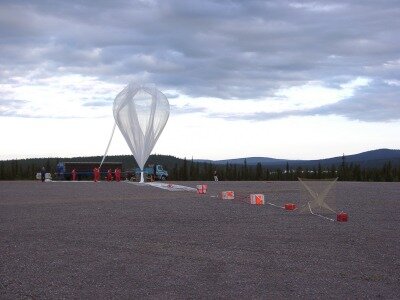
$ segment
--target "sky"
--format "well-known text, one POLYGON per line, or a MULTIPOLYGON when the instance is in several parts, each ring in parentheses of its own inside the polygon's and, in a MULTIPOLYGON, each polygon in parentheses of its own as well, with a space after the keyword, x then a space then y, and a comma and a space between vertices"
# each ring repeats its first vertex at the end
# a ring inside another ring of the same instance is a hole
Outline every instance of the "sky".
MULTIPOLYGON (((129 82, 154 85, 169 98, 171 110, 169 120, 152 153, 199 159, 223 159, 260 156, 287 159, 316 159, 353 154, 380 148, 400 149, 400 4, 399 0, 321 1, 292 1, 276 0, 266 1, 204 0, 200 1, 172 0, 111 1, 1 0, 0 6, 0 159, 104 155, 114 122, 112 108, 115 97, 129 82)), ((118 129, 109 149, 109 155, 131 153, 118 129)))

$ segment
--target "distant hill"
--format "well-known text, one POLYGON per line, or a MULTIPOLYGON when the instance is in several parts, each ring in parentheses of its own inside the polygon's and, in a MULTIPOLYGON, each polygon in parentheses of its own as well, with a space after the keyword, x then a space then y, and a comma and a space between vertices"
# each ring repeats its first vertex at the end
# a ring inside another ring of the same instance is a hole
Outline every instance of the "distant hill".
MULTIPOLYGON (((339 156, 330 158, 314 160, 292 160, 278 159, 267 157, 252 157, 213 161, 209 160, 196 160, 200 162, 208 162, 219 165, 228 163, 231 164, 243 164, 245 159, 248 165, 255 165, 260 162, 264 166, 278 168, 284 168, 287 163, 293 168, 298 166, 305 167, 314 167, 319 165, 320 163, 322 167, 328 167, 332 165, 339 166, 342 162, 343 156, 339 156)), ((384 149, 378 149, 351 155, 345 155, 345 162, 349 164, 352 163, 356 163, 363 167, 381 167, 384 163, 389 161, 395 165, 400 165, 400 150, 384 149)))
POLYGON ((229 159, 221 160, 194 160, 200 162, 205 162, 219 165, 228 163, 231 164, 235 164, 239 165, 244 164, 245 159, 248 165, 256 165, 257 163, 261 163, 264 165, 275 165, 286 164, 287 160, 283 159, 278 159, 266 157, 248 157, 244 158, 229 159))
MULTIPOLYGON (((323 167, 329 167, 333 165, 338 166, 342 164, 342 156, 338 156, 330 158, 314 160, 293 160, 279 159, 267 157, 251 157, 220 160, 215 160, 195 159, 194 162, 204 163, 216 165, 224 165, 227 163, 234 165, 243 165, 245 160, 248 166, 254 166, 260 163, 265 167, 276 168, 285 168, 288 163, 292 169, 300 166, 311 168, 316 167, 319 163, 323 167)), ((345 155, 345 162, 348 164, 358 164, 362 167, 382 167, 384 163, 390 162, 395 166, 400 165, 400 150, 384 149, 378 149, 350 155, 345 155)), ((88 157, 54 158, 39 158, 23 159, 17 160, 20 165, 35 165, 35 167, 45 166, 50 164, 51 168, 55 166, 57 162, 100 162, 103 156, 90 156, 88 157)), ((167 170, 171 170, 176 166, 181 166, 185 160, 183 159, 168 155, 164 155, 152 154, 148 159, 147 164, 151 164, 155 163, 162 164, 167 170)), ((124 169, 131 169, 137 167, 136 161, 132 155, 115 155, 111 156, 107 156, 105 161, 110 162, 122 162, 124 169)))
MULTIPOLYGON (((390 161, 394 165, 400 165, 400 150, 382 149, 373 150, 352 155, 345 155, 345 162, 349 164, 358 164, 362 167, 381 167, 385 163, 390 161)), ((315 164, 313 165, 320 163, 322 166, 339 165, 342 163, 343 156, 337 156, 339 157, 328 158, 328 159, 305 161, 298 161, 299 164, 307 164, 305 165, 315 164)), ((296 161, 292 161, 293 164, 296 164, 296 161)))

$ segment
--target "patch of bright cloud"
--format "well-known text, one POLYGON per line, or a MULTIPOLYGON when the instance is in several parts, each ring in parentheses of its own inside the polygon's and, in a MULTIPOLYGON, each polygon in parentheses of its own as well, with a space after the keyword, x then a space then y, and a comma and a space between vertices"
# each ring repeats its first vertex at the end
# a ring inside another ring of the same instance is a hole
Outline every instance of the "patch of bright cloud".
POLYGON ((302 110, 314 108, 336 103, 352 96, 357 88, 368 85, 371 79, 359 77, 355 79, 340 85, 339 88, 332 88, 324 86, 322 82, 313 82, 300 86, 296 86, 289 88, 279 90, 276 94, 276 96, 280 97, 283 101, 291 104, 290 109, 302 110))
POLYGON ((400 86, 400 80, 392 79, 394 80, 388 80, 384 81, 385 83, 391 86, 400 86))
POLYGON ((174 99, 170 99, 171 104, 180 112, 193 113, 200 113, 212 116, 233 116, 246 115, 258 113, 270 113, 279 114, 284 118, 285 112, 298 111, 304 111, 321 107, 333 104, 353 96, 356 90, 369 84, 372 80, 362 77, 361 76, 342 84, 335 88, 325 86, 322 82, 311 82, 304 85, 291 87, 290 88, 280 89, 271 97, 261 100, 248 99, 244 100, 227 100, 215 98, 208 98, 202 97, 194 99, 190 99, 183 96, 174 99))
POLYGON ((322 3, 314 2, 294 2, 289 4, 289 6, 298 9, 304 9, 309 11, 318 12, 329 12, 344 8, 345 7, 341 4, 335 4, 331 3, 331 4, 322 3))
POLYGON ((62 76, 55 76, 33 80, 15 77, 8 84, 0 84, 1 96, 4 99, 21 99, 25 101, 16 107, 15 102, 9 103, 8 115, 35 118, 83 118, 100 117, 106 115, 111 115, 110 110, 113 102, 109 99, 114 99, 117 93, 122 89, 121 85, 104 82, 93 77, 78 75, 66 75, 62 76))

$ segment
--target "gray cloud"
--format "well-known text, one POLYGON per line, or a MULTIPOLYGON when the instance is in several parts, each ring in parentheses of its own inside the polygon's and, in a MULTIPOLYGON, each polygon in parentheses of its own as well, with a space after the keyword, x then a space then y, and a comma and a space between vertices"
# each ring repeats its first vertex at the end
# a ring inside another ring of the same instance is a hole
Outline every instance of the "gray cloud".
POLYGON ((19 100, 8 100, 0 99, 0 117, 17 117, 22 118, 39 119, 43 118, 54 119, 80 119, 84 117, 74 116, 54 116, 46 114, 34 114, 23 112, 20 111, 20 108, 24 107, 25 104, 29 103, 29 101, 19 100))
POLYGON ((89 101, 82 104, 83 106, 96 107, 112 106, 112 103, 108 102, 110 101, 105 101, 100 100, 96 101, 89 101))
POLYGON ((174 105, 170 105, 171 113, 172 114, 180 114, 203 113, 207 112, 205 108, 196 108, 186 105, 182 107, 181 107, 174 105))
MULTIPOLYGON (((193 1, 176 0, 170 1, 145 1, 49 1, 1 1, 0 9, 0 83, 9 83, 13 76, 26 76, 27 72, 35 70, 36 78, 73 73, 94 76, 106 81, 125 84, 131 77, 157 83, 161 89, 177 90, 191 97, 209 96, 230 99, 260 98, 271 95, 279 88, 289 87, 317 80, 332 86, 337 86, 357 76, 370 77, 375 83, 387 80, 399 80, 400 66, 400 41, 397 37, 400 26, 400 5, 398 1, 309 1, 193 1)), ((394 111, 399 105, 399 90, 386 84, 374 84, 351 98, 334 105, 307 112, 299 111, 290 114, 336 114, 367 121, 400 119, 399 114, 394 111), (378 109, 372 104, 379 104, 378 109)), ((285 117, 286 113, 267 115, 263 117, 285 117)))
POLYGON ((105 107, 109 106, 112 107, 114 99, 108 98, 96 97, 92 97, 90 98, 84 98, 83 101, 82 106, 93 107, 105 107))
POLYGON ((17 116, 17 111, 26 104, 29 102, 27 101, 22 100, 18 100, 2 99, 0 98, 0 116, 17 116))

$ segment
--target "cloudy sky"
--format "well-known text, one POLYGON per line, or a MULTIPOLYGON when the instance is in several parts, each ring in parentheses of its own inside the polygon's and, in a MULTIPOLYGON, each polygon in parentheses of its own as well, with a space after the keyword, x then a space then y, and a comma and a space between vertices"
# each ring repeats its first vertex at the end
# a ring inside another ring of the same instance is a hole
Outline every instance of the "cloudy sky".
MULTIPOLYGON (((205 0, 199 1, 177 0, 107 1, 1 0, 0 9, 0 159, 43 157, 102 155, 107 145, 113 124, 112 107, 114 98, 129 82, 154 83, 169 99, 171 107, 170 119, 153 152, 181 157, 219 159, 252 156, 298 159, 312 159, 351 154, 379 148, 400 149, 400 4, 399 0, 319 1, 241 1, 205 0)), ((130 150, 118 131, 110 147, 110 154, 129 154, 130 150)))

